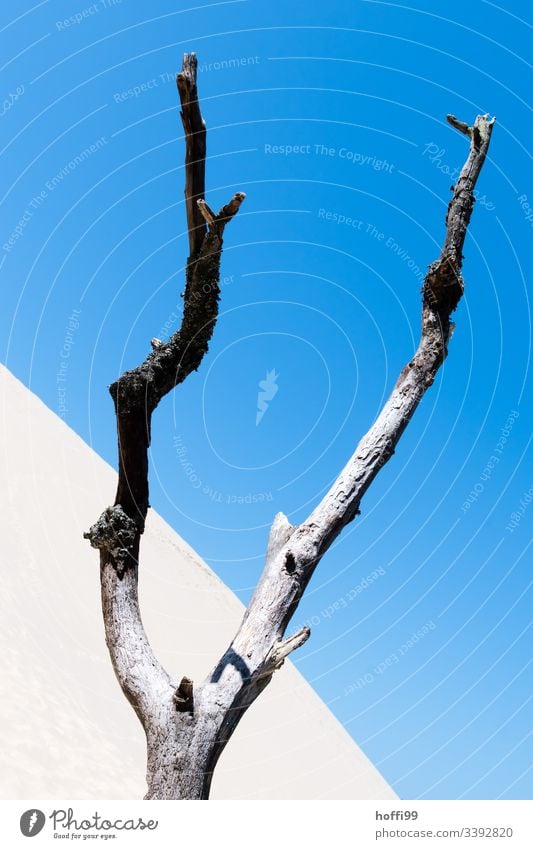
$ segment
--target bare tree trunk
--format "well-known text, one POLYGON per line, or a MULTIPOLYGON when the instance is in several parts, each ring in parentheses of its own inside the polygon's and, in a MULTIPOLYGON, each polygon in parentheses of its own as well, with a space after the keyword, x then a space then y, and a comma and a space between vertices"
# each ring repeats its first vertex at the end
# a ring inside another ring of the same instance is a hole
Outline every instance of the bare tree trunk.
POLYGON ((290 653, 306 642, 311 632, 305 627, 287 639, 284 634, 318 563, 340 532, 359 512, 360 501, 381 468, 390 459, 401 436, 447 354, 453 328, 450 316, 463 294, 462 250, 474 202, 474 189, 488 150, 494 121, 479 115, 471 127, 450 115, 447 120, 470 140, 469 152, 448 207, 444 245, 438 259, 429 267, 423 286, 421 340, 414 356, 403 368, 387 403, 324 498, 302 524, 293 527, 282 513, 277 513, 270 533, 265 567, 237 634, 206 680, 196 685, 186 677, 175 683, 154 655, 143 628, 138 601, 138 570, 140 541, 149 504, 148 469, 151 417, 161 398, 199 367, 213 332, 218 313, 220 256, 224 229, 245 198, 240 192, 215 215, 205 202, 206 132, 198 101, 195 54, 185 55, 177 80, 186 145, 185 194, 190 253, 187 263, 183 323, 166 344, 153 339, 154 350, 139 367, 125 373, 110 388, 117 420, 119 459, 118 487, 114 507, 107 508, 85 536, 100 550, 102 604, 107 646, 120 685, 147 733, 147 799, 207 799, 215 764, 242 716, 290 653))

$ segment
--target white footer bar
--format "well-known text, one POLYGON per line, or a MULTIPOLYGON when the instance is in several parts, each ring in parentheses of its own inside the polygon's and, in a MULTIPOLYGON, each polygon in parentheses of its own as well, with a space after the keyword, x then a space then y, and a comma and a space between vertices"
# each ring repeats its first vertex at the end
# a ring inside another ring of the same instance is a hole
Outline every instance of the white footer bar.
POLYGON ((80 801, 20 800, 0 802, 1 844, 7 847, 23 846, 44 847, 70 844, 118 847, 169 847, 198 846, 216 849, 235 849, 243 845, 252 845, 254 849, 332 849, 366 849, 373 846, 415 849, 503 847, 507 849, 533 849, 533 804, 525 801, 372 801, 212 801, 208 802, 80 801))

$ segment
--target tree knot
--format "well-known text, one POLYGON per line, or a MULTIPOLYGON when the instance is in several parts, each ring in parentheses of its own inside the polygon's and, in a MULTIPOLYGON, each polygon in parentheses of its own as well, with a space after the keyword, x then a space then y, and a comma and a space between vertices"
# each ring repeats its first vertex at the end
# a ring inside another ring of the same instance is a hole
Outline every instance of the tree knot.
POLYGON ((297 566, 296 561, 294 555, 290 550, 286 554, 284 566, 288 574, 291 575, 296 571, 297 566))
POLYGON ((113 561, 121 578, 126 568, 136 563, 133 552, 139 529, 135 521, 128 516, 120 505, 115 506, 106 508, 97 521, 88 531, 84 533, 84 538, 89 540, 92 547, 108 553, 113 561))
POLYGON ((463 294, 464 288, 464 283, 459 270, 460 266, 455 256, 444 256, 429 266, 422 290, 425 303, 435 312, 447 319, 455 309, 463 294))

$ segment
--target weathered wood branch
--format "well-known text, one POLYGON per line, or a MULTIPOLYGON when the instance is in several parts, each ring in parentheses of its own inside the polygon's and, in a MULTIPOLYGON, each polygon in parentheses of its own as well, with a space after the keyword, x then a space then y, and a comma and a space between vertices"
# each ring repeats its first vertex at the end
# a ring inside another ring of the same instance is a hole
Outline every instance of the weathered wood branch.
POLYGON ((393 455, 398 442, 446 356, 453 329, 451 317, 463 293, 464 286, 461 274, 463 246, 474 202, 474 189, 488 150, 494 121, 484 115, 477 117, 472 127, 449 118, 451 124, 470 138, 469 153, 453 191, 446 218, 446 234, 439 258, 429 267, 422 289, 422 321, 421 336, 417 351, 401 372, 389 398, 379 415, 326 495, 305 521, 298 526, 292 526, 283 514, 276 515, 271 531, 264 570, 237 634, 216 668, 199 690, 197 700, 204 712, 212 717, 211 727, 216 724, 216 742, 209 767, 210 771, 241 716, 261 691, 286 656, 308 638, 309 630, 305 629, 283 641, 285 631, 320 560, 341 531, 358 514, 361 500, 378 473, 393 455))

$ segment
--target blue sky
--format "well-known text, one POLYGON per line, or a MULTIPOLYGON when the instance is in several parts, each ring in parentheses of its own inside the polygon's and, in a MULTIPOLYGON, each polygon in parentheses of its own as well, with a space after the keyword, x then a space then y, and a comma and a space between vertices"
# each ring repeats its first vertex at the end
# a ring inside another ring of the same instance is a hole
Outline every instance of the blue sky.
POLYGON ((438 255, 450 185, 466 154, 466 140, 445 123, 446 112, 471 122, 478 112, 496 114, 497 122, 465 248, 466 294, 456 314, 457 327, 448 358, 391 460, 362 503, 362 513, 322 561, 294 621, 312 623, 312 639, 293 657, 297 665, 402 798, 531 798, 529 579, 532 484, 529 447, 531 315, 526 283, 533 218, 529 140, 531 133, 528 5, 524 2, 431 2, 410 6, 392 2, 264 3, 255 0, 203 4, 98 2, 22 1, 0 11, 2 50, 2 271, 1 356, 6 365, 106 459, 115 464, 115 422, 106 386, 148 353, 150 337, 167 337, 179 325, 187 243, 183 204, 183 147, 174 80, 184 49, 198 52, 200 93, 208 131, 207 199, 214 208, 242 189, 248 200, 226 232, 220 318, 203 367, 159 407, 153 426, 151 503, 246 602, 261 571, 270 521, 279 509, 298 523, 321 497, 379 411, 419 336, 421 283, 425 267, 438 255), (260 391, 268 399, 256 424, 260 391))

